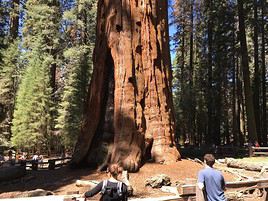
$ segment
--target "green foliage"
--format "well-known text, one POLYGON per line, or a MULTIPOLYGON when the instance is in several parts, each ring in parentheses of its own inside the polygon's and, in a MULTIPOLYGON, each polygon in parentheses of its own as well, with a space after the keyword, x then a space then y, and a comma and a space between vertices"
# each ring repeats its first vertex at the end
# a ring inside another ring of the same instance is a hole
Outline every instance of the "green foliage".
POLYGON ((64 55, 67 62, 66 66, 65 83, 64 90, 61 103, 60 104, 58 122, 57 128, 59 128, 61 132, 63 140, 64 145, 68 147, 74 147, 78 135, 80 131, 81 117, 82 117, 84 102, 85 104, 86 93, 89 71, 88 73, 89 67, 87 61, 87 56, 89 52, 88 47, 84 46, 77 46, 79 47, 70 48, 65 51, 64 55))
POLYGON ((50 113, 52 109, 51 94, 51 89, 49 86, 49 67, 53 61, 53 57, 49 55, 38 50, 34 49, 31 53, 31 56, 26 70, 19 87, 14 114, 13 124, 12 131, 13 134, 12 139, 12 144, 18 147, 24 148, 28 148, 39 147, 45 144, 45 141, 48 137, 50 133, 50 124, 51 122, 50 113))
POLYGON ((23 32, 25 37, 24 40, 24 46, 27 48, 33 49, 37 40, 39 45, 40 45, 39 49, 46 51, 50 51, 50 53, 58 47, 59 43, 59 29, 60 15, 58 1, 51 1, 55 3, 50 3, 50 1, 41 1, 28 0, 26 4, 27 11, 26 14, 26 19, 23 28, 23 32))
POLYGON ((11 43, 9 47, 3 51, 2 63, 0 63, 0 105, 1 110, 0 115, 0 139, 1 137, 0 145, 7 144, 11 136, 11 123, 13 115, 14 106, 15 98, 16 93, 21 69, 20 52, 18 46, 20 42, 16 41, 11 43))
POLYGON ((12 143, 17 146, 23 148, 40 148, 45 145, 48 149, 56 149, 62 145, 70 146, 74 146, 77 136, 80 131, 81 118, 83 113, 85 99, 92 69, 92 55, 95 38, 97 0, 52 0, 44 1, 28 0, 26 1, 20 0, 20 25, 18 29, 20 37, 17 41, 12 42, 13 38, 8 39, 9 32, 11 24, 10 19, 15 16, 11 5, 13 1, 8 1, 0 2, 0 14, 4 17, 0 19, 0 109, 0 144, 8 144, 12 134, 12 143), (62 141, 57 141, 60 137, 62 141), (54 134, 62 134, 55 136, 54 134))
POLYGON ((174 20, 177 30, 174 37, 177 44, 176 53, 176 58, 174 66, 174 103, 176 111, 177 123, 177 133, 180 137, 182 142, 189 139, 191 144, 212 143, 220 144, 226 140, 223 136, 225 135, 230 137, 228 128, 231 127, 226 119, 230 119, 228 111, 232 109, 231 101, 233 88, 231 87, 232 81, 230 78, 234 65, 234 49, 236 37, 235 28, 235 15, 233 2, 229 1, 186 1, 176 0, 174 6, 174 20), (191 36, 193 45, 191 48, 191 36))
POLYGON ((72 9, 64 12, 63 18, 68 25, 66 28, 67 31, 66 36, 66 41, 71 41, 71 47, 64 51, 64 64, 65 68, 64 77, 64 85, 61 102, 58 111, 59 115, 57 119, 57 127, 59 130, 65 146, 73 148, 76 142, 78 134, 80 133, 81 121, 84 109, 88 85, 92 68, 92 59, 91 57, 93 48, 93 44, 95 39, 94 35, 96 12, 96 1, 82 0, 84 1, 77 1, 76 6, 72 9))
POLYGON ((51 73, 51 67, 57 63, 57 55, 56 51, 59 45, 59 27, 60 17, 58 1, 42 1, 28 0, 26 4, 26 17, 23 29, 23 47, 25 48, 27 61, 26 69, 19 87, 14 114, 12 132, 13 133, 12 140, 13 145, 22 148, 35 148, 40 149, 42 146, 47 144, 51 136, 53 127, 53 110, 55 110, 55 103, 52 98, 53 96, 51 83, 54 78, 51 73))

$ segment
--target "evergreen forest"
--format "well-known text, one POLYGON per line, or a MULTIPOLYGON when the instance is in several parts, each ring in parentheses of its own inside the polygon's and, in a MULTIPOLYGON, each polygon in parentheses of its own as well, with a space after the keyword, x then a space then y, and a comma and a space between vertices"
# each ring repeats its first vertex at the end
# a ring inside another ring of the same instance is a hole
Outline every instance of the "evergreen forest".
MULTIPOLYGON (((168 16, 169 24, 170 48, 165 51, 171 51, 172 89, 175 123, 175 142, 180 145, 192 145, 196 147, 222 145, 244 146, 246 143, 258 141, 260 145, 267 145, 268 141, 267 117, 268 57, 268 2, 264 0, 169 0, 168 16)), ((96 38, 97 0, 0 0, 0 146, 9 147, 13 146, 21 150, 55 152, 60 152, 63 148, 73 150, 76 144, 81 128, 86 109, 87 96, 93 69, 93 55, 96 38)))

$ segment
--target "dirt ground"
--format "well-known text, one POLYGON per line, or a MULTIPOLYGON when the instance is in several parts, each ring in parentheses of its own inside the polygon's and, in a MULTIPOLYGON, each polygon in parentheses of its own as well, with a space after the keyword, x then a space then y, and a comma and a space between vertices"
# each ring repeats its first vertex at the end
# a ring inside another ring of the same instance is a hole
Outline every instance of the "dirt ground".
MULTIPOLYGON (((15 197, 19 192, 33 190, 38 189, 42 189, 50 191, 57 195, 65 195, 71 192, 79 191, 80 194, 84 193, 87 189, 86 187, 76 187, 75 183, 77 179, 82 180, 95 180, 100 181, 105 178, 107 174, 94 171, 90 171, 89 169, 78 169, 74 170, 67 167, 63 167, 56 170, 51 170, 29 171, 27 175, 19 180, 11 182, 0 183, 0 198, 6 198, 15 197)), ((132 184, 134 191, 134 197, 142 198, 147 197, 156 197, 160 196, 171 195, 163 192, 159 189, 154 189, 145 186, 145 180, 150 177, 159 174, 164 174, 168 175, 171 179, 172 185, 173 187, 178 182, 183 182, 187 178, 196 178, 199 170, 203 168, 201 164, 191 161, 187 160, 183 160, 172 164, 166 165, 151 163, 147 163, 142 167, 138 173, 130 173, 130 183, 132 184)), ((224 177, 226 181, 233 181, 236 179, 234 175, 227 172, 223 172, 224 177)))

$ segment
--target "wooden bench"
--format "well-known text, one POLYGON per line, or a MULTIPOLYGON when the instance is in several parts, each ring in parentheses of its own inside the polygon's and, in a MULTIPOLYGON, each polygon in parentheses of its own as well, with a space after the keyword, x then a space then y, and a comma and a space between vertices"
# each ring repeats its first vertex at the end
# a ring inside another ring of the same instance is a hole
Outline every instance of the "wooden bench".
POLYGON ((249 147, 249 156, 251 157, 253 156, 266 155, 267 157, 268 153, 268 147, 257 147, 251 146, 253 147, 249 147))

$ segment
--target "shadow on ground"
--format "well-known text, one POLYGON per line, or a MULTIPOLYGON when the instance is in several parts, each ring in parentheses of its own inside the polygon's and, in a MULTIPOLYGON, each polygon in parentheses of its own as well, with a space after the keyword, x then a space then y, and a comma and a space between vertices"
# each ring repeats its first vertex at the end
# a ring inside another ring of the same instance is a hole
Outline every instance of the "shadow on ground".
MULTIPOLYGON (((42 189, 56 193, 62 188, 72 184, 76 182, 76 180, 81 179, 86 176, 93 175, 91 179, 95 180, 100 179, 100 174, 87 168, 81 169, 71 169, 67 166, 59 169, 53 170, 43 170, 33 171, 29 170, 25 176, 19 179, 14 180, 6 182, 0 182, 0 193, 4 193, 20 191, 28 191, 38 189, 42 189)), ((76 189, 68 189, 71 191, 76 189)), ((1 194, 0 197, 1 199, 1 194)))

